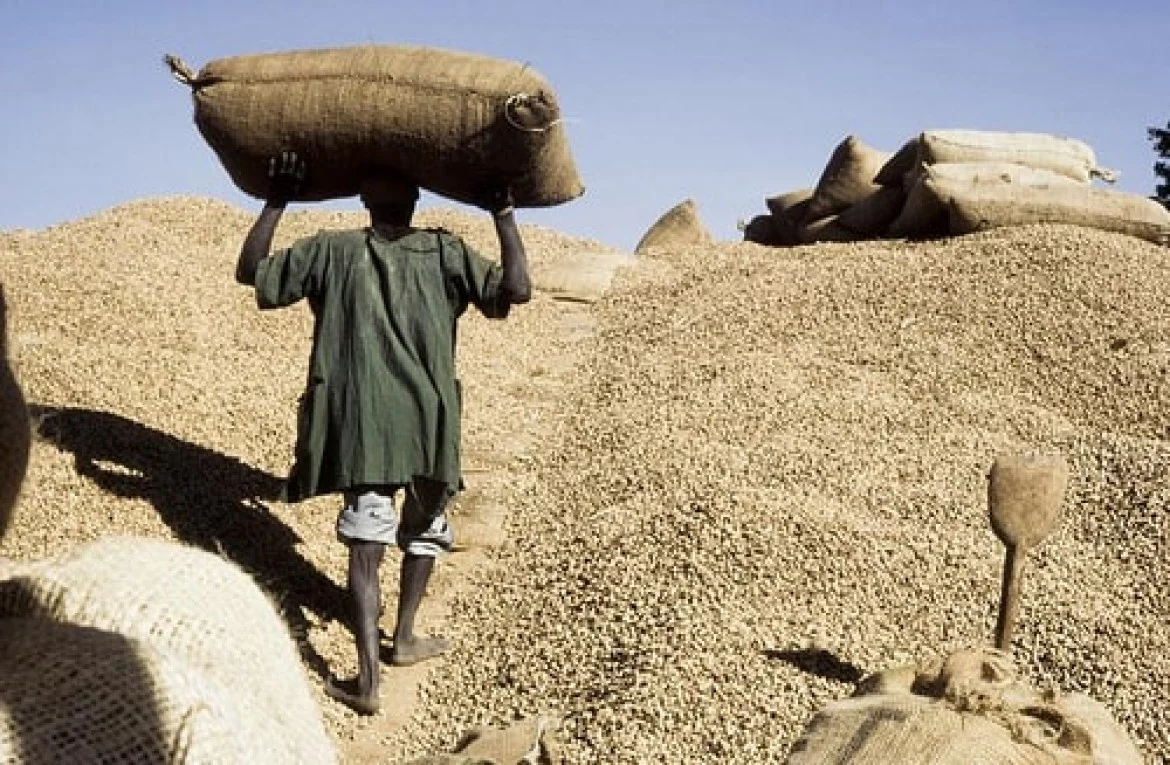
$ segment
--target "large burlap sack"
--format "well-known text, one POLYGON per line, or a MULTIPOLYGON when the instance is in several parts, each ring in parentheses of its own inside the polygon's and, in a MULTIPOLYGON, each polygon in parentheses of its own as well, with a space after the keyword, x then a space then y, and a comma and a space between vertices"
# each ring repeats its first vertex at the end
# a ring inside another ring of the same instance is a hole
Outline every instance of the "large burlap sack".
POLYGON ((31 445, 31 430, 25 401, 8 358, 8 331, 7 308, 2 285, 0 287, 0 539, 4 535, 17 500, 27 467, 31 445))
POLYGON ((934 237, 949 233, 949 204, 953 195, 976 185, 1000 188, 1006 186, 1024 186, 1045 189, 1062 186, 1085 187, 1079 182, 1055 172, 1007 162, 983 162, 979 163, 945 163, 923 166, 919 168, 901 211, 888 227, 888 234, 893 237, 934 237))
MULTIPOLYGON (((59 557, 33 562, 0 561, 0 620, 29 619, 110 633, 141 647, 144 657, 148 673, 165 671, 178 678, 175 683, 215 689, 216 698, 230 699, 234 707, 227 719, 237 747, 245 747, 252 757, 217 761, 285 763, 335 761, 333 747, 311 693, 292 637, 269 599, 243 570, 212 554, 185 546, 155 540, 109 537, 82 546, 59 557)), ((122 701, 109 694, 108 707, 94 711, 115 717, 122 701)), ((144 698, 141 714, 149 714, 152 701, 144 698)), ((166 729, 165 736, 179 735, 179 729, 166 729)), ((84 675, 84 664, 75 669, 84 675)))
POLYGON ((874 179, 877 173, 890 157, 889 153, 872 148, 855 136, 850 135, 835 148, 818 181, 808 207, 804 220, 806 224, 837 213, 864 199, 879 188, 874 179))
POLYGON ((1077 225, 1126 234, 1157 243, 1167 243, 1170 239, 1170 211, 1147 197, 1115 190, 1076 185, 1043 187, 1010 185, 998 183, 979 183, 957 190, 950 194, 949 221, 951 233, 957 235, 998 227, 1039 223, 1061 223, 1077 225))
POLYGON ((1116 174, 1098 166, 1095 152, 1087 143, 1073 138, 1043 133, 964 130, 930 130, 922 133, 918 138, 917 161, 922 164, 1007 162, 1055 172, 1086 184, 1095 176, 1112 182, 1116 174))
POLYGON ((27 765, 59 765, 63 763, 103 763, 107 765, 146 765, 178 763, 255 763, 311 761, 295 759, 279 741, 252 737, 247 729, 248 697, 239 697, 195 671, 178 657, 117 633, 39 619, 5 617, 0 620, 0 762, 27 765))
POLYGON ((898 217, 904 206, 907 195, 900 186, 881 187, 865 198, 842 211, 837 217, 837 223, 854 232, 861 238, 867 238, 884 234, 891 222, 898 217))
POLYGON ((641 254, 653 247, 686 246, 708 243, 712 241, 712 236, 699 217, 697 205, 693 200, 687 199, 674 206, 660 217, 644 234, 635 247, 635 253, 641 254))
POLYGON ((517 206, 551 206, 569 201, 584 193, 568 144, 557 99, 547 80, 527 65, 480 55, 422 47, 369 45, 353 47, 238 56, 211 61, 195 74, 174 56, 166 58, 176 77, 192 87, 196 125, 241 190, 260 199, 268 193, 267 158, 284 150, 295 150, 307 160, 310 174, 298 198, 305 202, 357 195, 362 177, 373 167, 388 167, 405 174, 421 186, 456 201, 478 203, 488 187, 509 184, 517 206))
POLYGON ((1088 765, 1142 765, 1142 756, 1125 732, 1098 703, 1082 695, 1063 696, 1055 692, 1040 694, 1018 679, 1008 656, 989 649, 957 652, 941 662, 892 670, 864 680, 854 698, 833 703, 817 713, 790 753, 788 765, 888 765, 1088 765))

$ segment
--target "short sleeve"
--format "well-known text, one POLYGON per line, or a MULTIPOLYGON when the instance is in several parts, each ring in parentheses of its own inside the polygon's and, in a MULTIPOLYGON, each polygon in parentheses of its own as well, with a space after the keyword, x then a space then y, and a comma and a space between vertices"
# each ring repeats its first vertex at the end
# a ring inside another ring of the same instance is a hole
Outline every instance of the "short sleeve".
POLYGON ((299 240, 290 248, 277 251, 260 261, 256 270, 255 284, 257 303, 261 309, 276 308, 292 305, 303 298, 313 298, 322 282, 328 259, 329 248, 327 239, 319 235, 299 240))
POLYGON ((444 273, 449 287, 462 299, 475 306, 488 319, 502 319, 507 317, 512 303, 503 296, 503 271, 500 265, 478 254, 460 238, 444 232, 440 232, 444 273))

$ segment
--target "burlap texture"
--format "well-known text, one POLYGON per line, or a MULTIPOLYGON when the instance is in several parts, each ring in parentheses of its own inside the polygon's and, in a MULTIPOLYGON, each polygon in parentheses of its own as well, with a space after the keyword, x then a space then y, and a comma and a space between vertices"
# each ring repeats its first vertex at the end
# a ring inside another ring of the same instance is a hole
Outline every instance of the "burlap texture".
POLYGON ((765 203, 770 213, 775 216, 784 218, 789 221, 795 226, 802 224, 807 213, 809 203, 815 191, 811 186, 772 196, 765 199, 765 203))
POLYGON ((888 765, 1105 765, 1142 765, 1141 754, 1103 706, 1081 695, 1040 694, 1017 678, 1009 657, 991 649, 955 652, 944 660, 891 670, 864 680, 855 697, 830 704, 816 714, 789 756, 788 765, 888 765))
POLYGON ((550 717, 538 716, 523 719, 501 729, 484 726, 468 731, 454 748, 454 753, 428 756, 410 761, 409 765, 561 765, 564 761, 560 751, 560 744, 556 734, 557 720, 550 717))
POLYGON ((12 512, 15 506, 27 467, 31 445, 31 430, 25 401, 8 358, 8 327, 7 308, 2 285, 0 285, 0 539, 4 535, 12 512))
POLYGON ((743 234, 743 241, 769 246, 787 246, 799 243, 798 232, 792 231, 792 227, 786 220, 772 214, 763 214, 755 216, 749 220, 740 224, 743 234))
POLYGON ((252 763, 277 762, 266 748, 269 741, 252 739, 245 727, 248 713, 241 699, 191 669, 180 658, 116 633, 46 620, 8 617, 0 620, 0 761, 25 765, 57 765, 61 763, 104 763, 108 765, 135 765, 161 763, 252 763))
POLYGON ((879 170, 875 176, 874 180, 877 184, 888 187, 898 187, 906 189, 913 183, 907 179, 915 174, 919 165, 919 150, 920 136, 915 136, 900 147, 886 162, 879 170))
POLYGON ((688 198, 673 207, 665 213, 648 229, 635 247, 635 253, 642 253, 653 247, 682 246, 706 243, 712 241, 711 235, 700 219, 696 203, 688 198))
POLYGON ((801 243, 809 244, 823 242, 850 242, 859 240, 861 237, 855 232, 841 224, 837 215, 832 215, 809 223, 801 227, 799 235, 801 243))
POLYGON ((555 93, 542 75, 523 64, 474 54, 423 47, 372 45, 239 56, 210 61, 195 75, 172 57, 168 58, 177 77, 192 87, 196 125, 238 187, 258 199, 267 195, 267 158, 284 150, 295 150, 306 159, 310 173, 297 199, 311 201, 357 195, 361 179, 373 167, 388 167, 408 176, 424 188, 459 202, 482 203, 486 188, 509 184, 516 206, 536 207, 560 204, 580 196, 584 192, 568 143, 555 93))
POLYGON ((950 234, 959 235, 992 228, 1035 223, 1057 223, 1077 225, 1125 234, 1157 243, 1166 243, 1170 235, 1170 211, 1151 199, 1136 194, 1078 184, 1041 186, 1017 185, 992 181, 973 184, 952 190, 940 189, 939 196, 946 195, 950 200, 948 209, 950 234))
POLYGON ((874 181, 875 175, 892 155, 869 146, 856 136, 847 137, 835 148, 818 181, 804 220, 806 224, 840 212, 878 190, 878 186, 874 181))
POLYGON ((931 130, 921 134, 918 141, 918 161, 923 164, 991 162, 1007 162, 1055 172, 1086 184, 1093 176, 1112 179, 1113 172, 1098 167, 1094 150, 1086 143, 1076 139, 1044 133, 961 130, 931 130))
POLYGON ((884 234, 893 220, 897 218, 903 208, 907 195, 899 185, 880 188, 844 210, 837 217, 837 223, 854 232, 861 238, 867 238, 884 234))
MULTIPOLYGON (((95 683, 118 692, 87 691, 99 706, 93 713, 119 718, 126 703, 140 704, 127 724, 159 714, 150 707, 187 704, 197 709, 204 689, 210 694, 207 704, 214 711, 222 708, 234 752, 243 752, 244 757, 214 757, 205 761, 286 763, 303 762, 333 763, 335 755, 318 708, 312 696, 293 640, 270 600, 243 571, 219 557, 185 546, 156 540, 109 537, 82 546, 57 558, 27 563, 0 562, 0 624, 22 618, 103 632, 125 641, 146 678, 161 674, 174 678, 157 687, 154 695, 126 701, 118 685, 110 685, 83 662, 75 665, 79 683, 95 683), (194 695, 170 698, 178 690, 194 695)), ((51 748, 35 752, 39 762, 62 761, 51 748)), ((166 738, 180 734, 168 721, 161 730, 166 738)), ((27 723, 12 735, 26 736, 27 723)), ((142 732, 128 729, 126 736, 140 737, 142 732)), ((61 631, 63 644, 73 639, 61 631)))
POLYGON ((893 237, 916 237, 942 235, 949 231, 948 208, 952 195, 977 184, 1005 186, 1033 186, 1039 188, 1058 186, 1083 186, 1084 184, 1052 171, 1008 162, 965 162, 932 164, 920 167, 914 176, 914 182, 897 217, 889 224, 888 234, 893 237))

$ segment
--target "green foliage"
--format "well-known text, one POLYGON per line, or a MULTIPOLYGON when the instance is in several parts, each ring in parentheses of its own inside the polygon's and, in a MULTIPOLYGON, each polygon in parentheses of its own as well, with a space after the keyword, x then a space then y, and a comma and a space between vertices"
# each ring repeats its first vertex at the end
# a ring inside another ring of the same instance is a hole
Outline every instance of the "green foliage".
POLYGON ((1155 190, 1155 198, 1170 209, 1170 122, 1165 128, 1149 128, 1148 133, 1150 139, 1154 145, 1154 149, 1160 158, 1154 165, 1155 174, 1159 180, 1155 190))

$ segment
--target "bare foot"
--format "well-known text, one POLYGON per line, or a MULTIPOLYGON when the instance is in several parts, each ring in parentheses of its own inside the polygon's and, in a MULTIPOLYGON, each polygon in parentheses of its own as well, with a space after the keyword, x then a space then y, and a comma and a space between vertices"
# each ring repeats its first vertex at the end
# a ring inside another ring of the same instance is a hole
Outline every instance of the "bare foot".
POLYGON ((440 655, 450 649, 450 642, 444 638, 436 637, 416 637, 409 640, 395 640, 392 656, 392 664, 399 666, 409 666, 440 655))
POLYGON ((324 689, 327 695, 351 708, 356 712, 363 715, 374 715, 380 711, 380 699, 378 694, 362 695, 359 691, 356 679, 341 681, 331 677, 326 680, 324 689))

